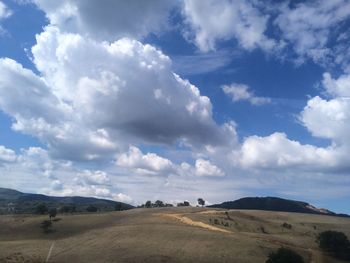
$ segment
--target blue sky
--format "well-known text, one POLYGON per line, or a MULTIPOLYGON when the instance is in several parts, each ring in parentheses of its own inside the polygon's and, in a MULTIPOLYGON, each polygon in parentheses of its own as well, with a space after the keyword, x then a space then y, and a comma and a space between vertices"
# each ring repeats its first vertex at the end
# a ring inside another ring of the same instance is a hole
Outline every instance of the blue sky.
POLYGON ((106 1, 103 5, 98 1, 65 0, 55 3, 45 0, 21 1, 0 0, 0 166, 1 186, 27 191, 56 195, 80 195, 101 197, 138 204, 148 200, 162 199, 169 202, 187 200, 194 202, 199 196, 212 203, 248 196, 276 196, 302 200, 340 212, 349 213, 350 168, 348 161, 350 150, 350 57, 349 42, 350 5, 348 1, 272 1, 266 2, 237 0, 173 1, 106 1))

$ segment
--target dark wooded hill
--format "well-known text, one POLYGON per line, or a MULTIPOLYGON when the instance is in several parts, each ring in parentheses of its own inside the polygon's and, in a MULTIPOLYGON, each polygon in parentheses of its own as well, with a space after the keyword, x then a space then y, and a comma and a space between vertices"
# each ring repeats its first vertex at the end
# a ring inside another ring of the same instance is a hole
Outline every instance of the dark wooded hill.
POLYGON ((0 188, 0 213, 4 214, 11 213, 34 213, 37 205, 43 203, 49 208, 60 208, 65 206, 74 207, 76 212, 85 211, 88 206, 92 206, 96 207, 100 211, 104 211, 125 210, 129 209, 134 208, 133 206, 125 203, 110 200, 94 198, 90 197, 70 196, 66 197, 57 197, 38 194, 23 193, 12 189, 0 188))
POLYGON ((300 201, 290 200, 281 198, 273 197, 245 197, 247 198, 242 198, 235 201, 230 201, 224 202, 220 204, 211 205, 210 207, 218 208, 231 209, 239 209, 262 210, 276 211, 289 212, 293 212, 313 214, 328 215, 340 216, 349 217, 349 215, 341 214, 337 214, 329 210, 325 209, 320 209, 313 206, 308 203, 300 201))

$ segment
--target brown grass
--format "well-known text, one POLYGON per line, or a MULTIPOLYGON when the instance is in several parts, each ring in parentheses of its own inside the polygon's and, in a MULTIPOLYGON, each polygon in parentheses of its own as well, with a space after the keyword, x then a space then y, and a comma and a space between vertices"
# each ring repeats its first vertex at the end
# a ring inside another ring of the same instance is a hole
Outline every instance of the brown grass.
POLYGON ((289 213, 258 211, 230 211, 228 218, 224 210, 217 210, 202 208, 162 208, 158 209, 137 209, 129 211, 91 214, 58 216, 62 219, 54 223, 54 233, 44 234, 38 225, 47 217, 41 216, 0 216, 0 263, 7 262, 24 262, 33 263, 42 262, 46 258, 51 245, 54 241, 54 246, 49 262, 66 262, 70 263, 91 262, 101 263, 114 262, 209 262, 264 263, 269 253, 281 246, 291 247, 305 257, 306 262, 320 263, 339 262, 324 255, 316 248, 315 237, 320 231, 329 230, 335 230, 342 231, 350 237, 350 220, 346 218, 289 213), (214 218, 221 222, 229 222, 228 226, 218 225, 213 223, 214 218), (292 229, 287 229, 281 226, 285 222, 292 225, 292 229), (262 232, 262 227, 266 233, 262 232))

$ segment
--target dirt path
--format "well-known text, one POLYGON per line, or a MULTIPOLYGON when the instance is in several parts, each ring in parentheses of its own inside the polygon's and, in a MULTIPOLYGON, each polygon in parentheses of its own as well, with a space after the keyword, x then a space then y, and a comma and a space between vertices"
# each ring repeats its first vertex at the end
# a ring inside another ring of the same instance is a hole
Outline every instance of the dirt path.
POLYGON ((224 233, 234 233, 231 231, 227 230, 204 223, 200 221, 195 221, 187 217, 182 214, 163 214, 160 216, 169 217, 178 220, 182 223, 193 226, 195 226, 199 227, 213 231, 216 231, 224 233))

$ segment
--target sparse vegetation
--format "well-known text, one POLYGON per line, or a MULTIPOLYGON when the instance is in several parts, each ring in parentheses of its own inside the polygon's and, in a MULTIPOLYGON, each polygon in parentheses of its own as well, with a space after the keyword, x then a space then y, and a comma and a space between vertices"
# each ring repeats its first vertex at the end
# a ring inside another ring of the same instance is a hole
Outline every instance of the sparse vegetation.
POLYGON ((259 229, 261 233, 268 234, 268 233, 265 228, 264 226, 260 226, 259 229))
POLYGON ((302 257, 299 254, 292 250, 287 248, 280 248, 276 251, 278 252, 273 252, 269 254, 268 258, 265 263, 304 263, 304 261, 302 257))
MULTIPOLYGON (((58 223, 54 218, 51 226, 41 228, 41 224, 44 219, 48 219, 48 215, 44 216, 20 215, 0 216, 0 259, 21 251, 26 259, 36 255, 45 259, 54 240, 61 240, 54 245, 51 262, 70 262, 72 258, 75 263, 90 262, 92 257, 96 263, 105 262, 140 262, 144 259, 148 262, 223 262, 264 262, 268 259, 269 249, 276 254, 279 246, 288 246, 310 262, 320 262, 319 258, 323 257, 315 242, 315 233, 313 226, 320 230, 326 225, 331 228, 346 233, 350 233, 350 220, 346 218, 291 213, 279 214, 274 212, 260 211, 231 211, 206 208, 204 212, 202 208, 156 209, 136 209, 132 211, 120 213, 82 213, 73 215, 67 214, 61 216, 57 214, 56 218, 62 218, 58 223), (282 232, 282 226, 285 221, 293 226, 291 230, 282 232), (264 235, 260 230, 259 226, 264 226, 269 233, 264 235), (204 244, 210 249, 198 249, 198 244, 204 244), (235 221, 229 221, 226 211, 235 221), (223 232, 233 232, 228 234, 223 232)), ((325 262, 333 262, 331 258, 324 254, 325 262)), ((77 211, 85 211, 87 204, 85 207, 77 211)), ((48 207, 56 207, 50 205, 46 203, 48 207)), ((21 261, 7 261, 11 262, 23 262, 21 261)))
POLYGON ((233 219, 232 219, 227 211, 225 211, 225 214, 228 220, 233 221, 233 219))
POLYGON ((341 232, 335 231, 325 231, 321 233, 320 233, 317 239, 320 248, 326 252, 330 253, 333 256, 339 259, 346 260, 350 260, 350 242, 345 234, 341 232))
POLYGON ((178 202, 177 207, 183 207, 186 206, 184 207, 190 206, 190 203, 187 201, 182 202, 184 203, 179 203, 178 202))

